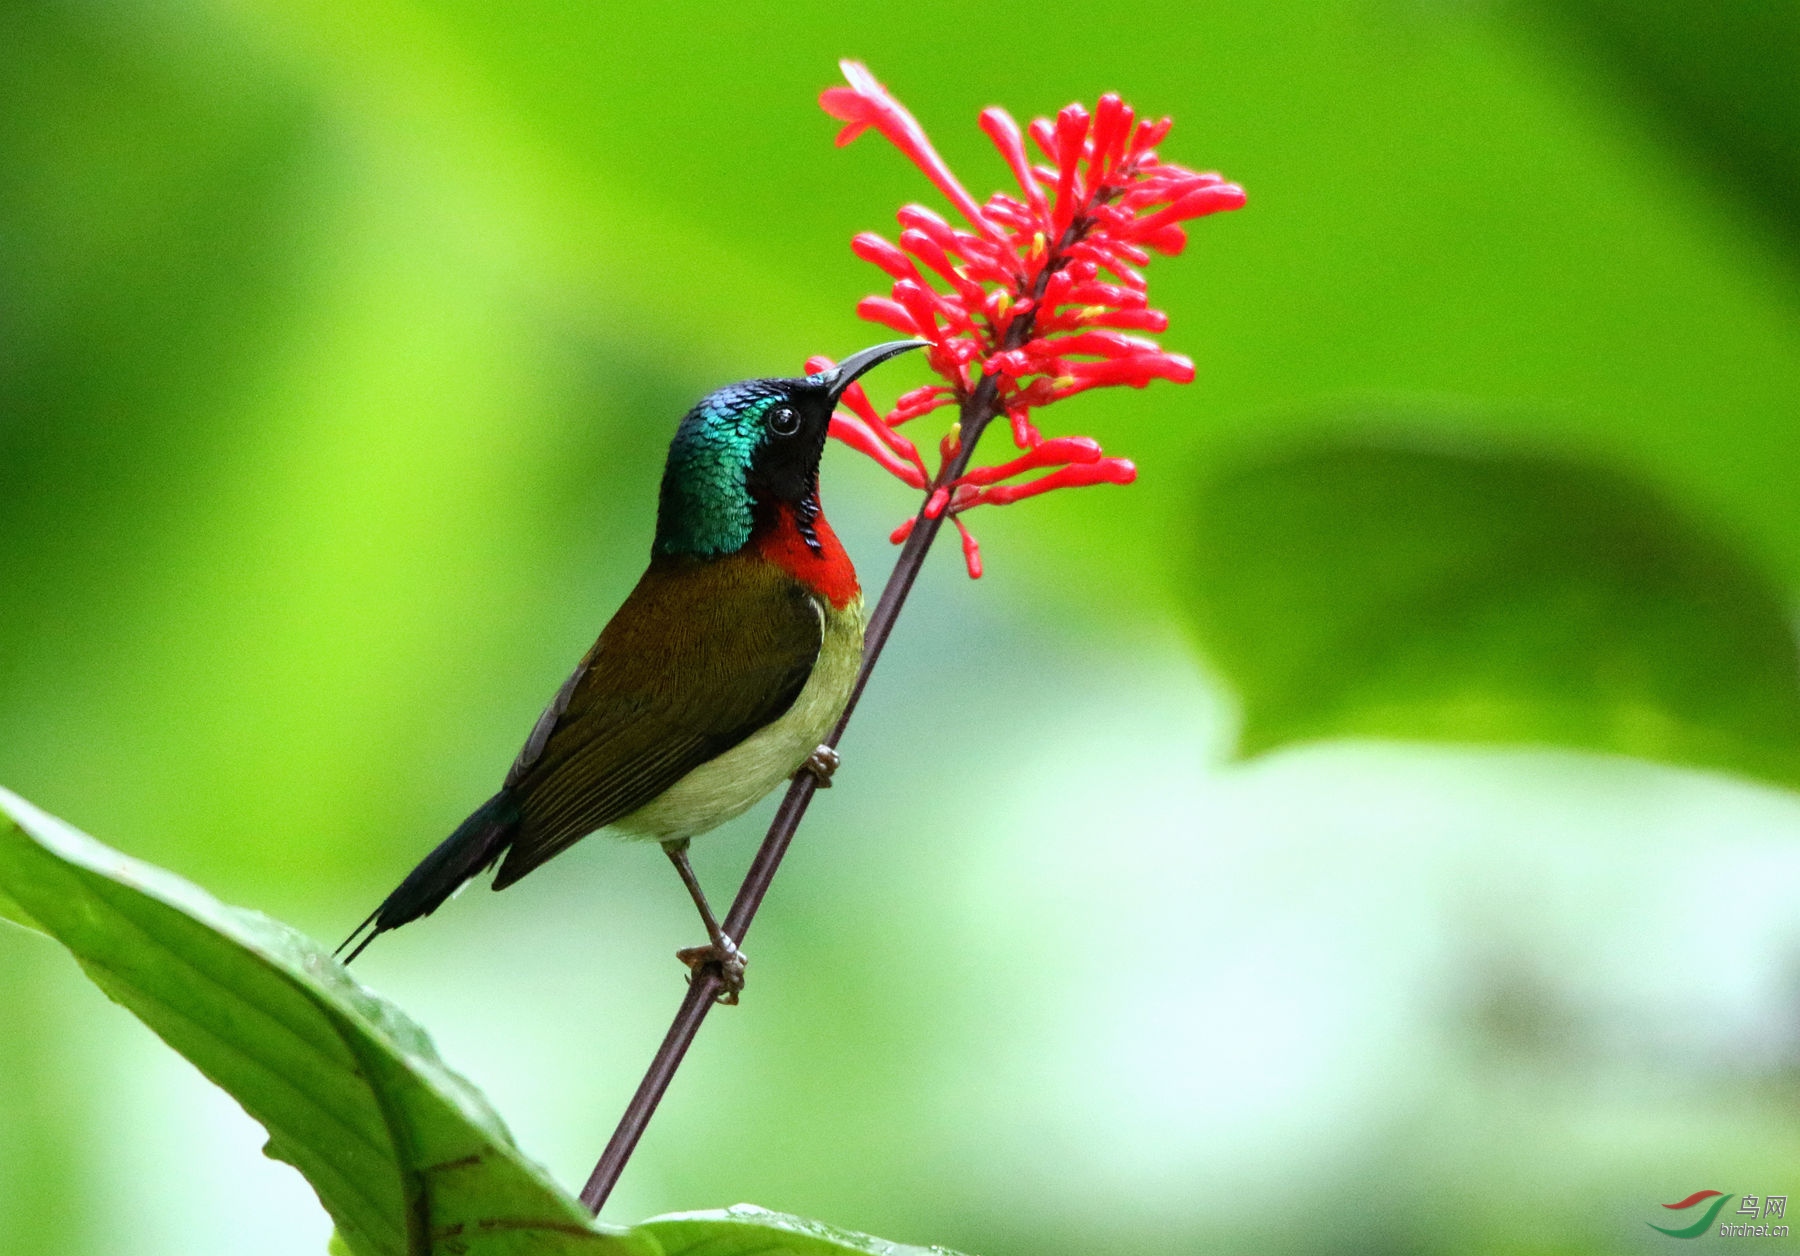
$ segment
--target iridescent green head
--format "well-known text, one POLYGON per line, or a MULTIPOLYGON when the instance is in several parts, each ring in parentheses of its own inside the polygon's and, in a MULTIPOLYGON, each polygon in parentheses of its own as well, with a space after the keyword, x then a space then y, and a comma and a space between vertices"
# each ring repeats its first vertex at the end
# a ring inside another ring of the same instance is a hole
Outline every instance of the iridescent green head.
POLYGON ((671 445, 662 481, 654 555, 716 556, 736 552, 749 541, 758 505, 779 502, 802 504, 816 494, 819 464, 831 416, 844 389, 866 370, 923 342, 899 340, 861 351, 837 366, 806 377, 756 379, 729 385, 708 395, 683 417, 671 445))

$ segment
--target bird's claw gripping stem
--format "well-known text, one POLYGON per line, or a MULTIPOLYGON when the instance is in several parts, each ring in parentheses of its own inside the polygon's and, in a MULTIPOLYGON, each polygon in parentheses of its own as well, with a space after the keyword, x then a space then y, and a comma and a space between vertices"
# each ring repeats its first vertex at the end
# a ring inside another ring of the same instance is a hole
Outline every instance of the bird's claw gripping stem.
POLYGON ((831 788, 833 775, 841 763, 841 757, 835 749, 826 745, 819 745, 802 765, 799 770, 810 774, 816 779, 818 789, 831 788))
POLYGON ((744 987, 747 958, 729 937, 721 933, 715 943, 679 950, 676 954, 678 959, 690 969, 690 982, 701 975, 704 969, 711 967, 718 971, 723 987, 717 998, 719 1003, 736 1005, 744 987))

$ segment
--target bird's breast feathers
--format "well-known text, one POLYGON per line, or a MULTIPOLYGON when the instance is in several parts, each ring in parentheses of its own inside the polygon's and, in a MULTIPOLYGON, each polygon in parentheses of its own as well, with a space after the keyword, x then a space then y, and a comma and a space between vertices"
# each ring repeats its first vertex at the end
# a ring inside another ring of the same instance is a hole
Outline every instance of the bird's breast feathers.
POLYGON ((782 715, 719 756, 691 770, 660 795, 614 824, 622 835, 665 841, 700 834, 743 813, 801 766, 833 726, 846 705, 861 662, 863 637, 862 598, 856 591, 841 608, 816 595, 812 599, 821 619, 822 638, 818 657, 801 692, 782 715))
POLYGON ((783 504, 761 517, 749 543, 733 554, 714 557, 659 555, 541 718, 508 776, 504 789, 518 812, 517 828, 494 884, 502 889, 588 833, 608 827, 620 835, 667 841, 698 835, 740 814, 798 769, 842 713, 861 661, 861 594, 849 559, 817 510, 783 504))
POLYGON ((782 503, 762 519, 739 562, 763 563, 774 580, 795 582, 818 617, 819 650, 805 683, 785 712, 716 757, 693 768, 661 794, 614 823, 615 830, 626 835, 666 841, 700 834, 742 813, 797 770, 818 745, 843 711, 860 665, 863 639, 862 596, 852 563, 822 514, 782 503))

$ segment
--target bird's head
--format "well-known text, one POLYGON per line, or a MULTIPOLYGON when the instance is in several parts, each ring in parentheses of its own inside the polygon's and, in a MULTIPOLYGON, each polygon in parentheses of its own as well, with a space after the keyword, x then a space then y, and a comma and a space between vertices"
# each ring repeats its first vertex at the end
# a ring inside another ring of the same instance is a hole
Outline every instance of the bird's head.
POLYGON ((819 465, 832 414, 844 390, 869 368, 925 342, 905 340, 884 343, 852 355, 836 366, 804 377, 753 379, 729 385, 706 396, 684 416, 672 441, 662 481, 655 554, 709 556, 737 552, 750 538, 758 505, 803 504, 816 494, 819 465))

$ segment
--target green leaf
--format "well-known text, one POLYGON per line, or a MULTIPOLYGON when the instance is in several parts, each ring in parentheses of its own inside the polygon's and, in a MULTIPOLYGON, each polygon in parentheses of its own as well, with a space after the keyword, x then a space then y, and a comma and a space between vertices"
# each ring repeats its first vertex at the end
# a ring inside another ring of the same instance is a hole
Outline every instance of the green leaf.
POLYGON ((638 1230, 654 1236, 665 1256, 843 1256, 846 1252, 874 1256, 958 1256, 946 1248, 903 1245, 746 1204, 740 1204, 728 1209, 667 1215, 643 1223, 638 1230))
POLYGON ((357 984, 337 961, 311 940, 259 914, 226 907, 184 880, 116 852, 0 788, 0 906, 8 918, 51 935, 70 949, 90 977, 235 1098, 271 1133, 267 1153, 304 1173, 336 1224, 328 1256, 567 1256, 576 1252, 604 1256, 831 1256, 843 1253, 905 1256, 946 1251, 905 1246, 751 1206, 658 1218, 628 1232, 599 1222, 520 1153, 481 1095, 442 1063, 424 1032, 393 1007, 357 984))
POLYGON ((1653 128, 1652 135, 1683 139, 1708 165, 1749 197, 1786 234, 1789 247, 1800 246, 1800 90, 1800 6, 1756 0, 1663 0, 1658 4, 1637 0, 1536 0, 1535 7, 1551 20, 1570 29, 1634 91, 1657 110, 1668 125, 1653 128))
POLYGON ((616 1253, 620 1256, 655 1256, 654 1242, 600 1224, 515 1148, 500 1121, 477 1092, 441 1062, 423 1030, 358 984, 315 943, 260 915, 226 907, 171 874, 127 858, 0 789, 0 890, 14 905, 13 917, 28 920, 67 946, 93 980, 239 1101, 271 1133, 267 1153, 294 1165, 307 1177, 338 1228, 341 1243, 359 1256, 437 1253, 616 1253))
POLYGON ((1242 697, 1242 751, 1252 754, 1288 743, 1345 735, 1568 746, 1734 771, 1789 785, 1800 783, 1800 670, 1788 601, 1745 558, 1639 483, 1556 456, 1347 441, 1240 459, 1212 472, 1197 500, 1197 546, 1188 591, 1203 644, 1242 697))

